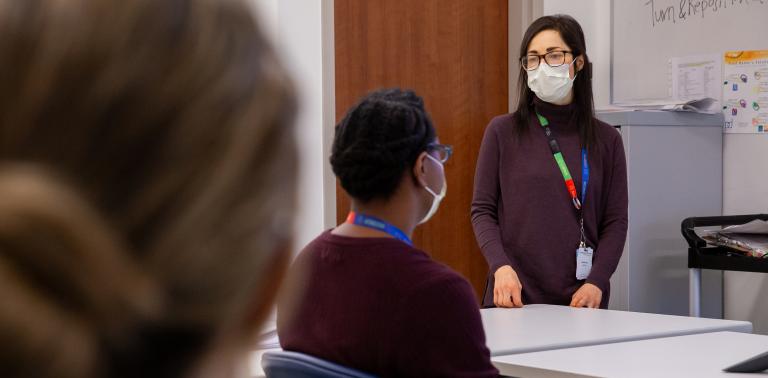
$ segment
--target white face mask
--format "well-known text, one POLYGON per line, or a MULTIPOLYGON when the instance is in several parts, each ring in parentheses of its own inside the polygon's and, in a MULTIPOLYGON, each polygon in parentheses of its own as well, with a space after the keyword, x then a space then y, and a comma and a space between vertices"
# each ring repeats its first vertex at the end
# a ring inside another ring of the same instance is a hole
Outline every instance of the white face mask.
POLYGON ((542 61, 536 69, 527 72, 527 83, 529 88, 535 93, 537 97, 546 102, 559 105, 568 97, 573 85, 575 78, 571 79, 569 74, 570 64, 564 64, 556 67, 552 67, 542 61))
MULTIPOLYGON (((442 188, 439 194, 436 193, 426 185, 422 186, 429 194, 433 196, 432 203, 430 208, 428 212, 424 217, 418 224, 423 224, 427 222, 438 210, 440 203, 446 195, 447 189, 447 182, 445 181, 445 177, 443 174, 443 183, 442 188)), ((427 157, 439 164, 444 168, 441 162, 435 158, 428 154, 426 154, 427 157)))

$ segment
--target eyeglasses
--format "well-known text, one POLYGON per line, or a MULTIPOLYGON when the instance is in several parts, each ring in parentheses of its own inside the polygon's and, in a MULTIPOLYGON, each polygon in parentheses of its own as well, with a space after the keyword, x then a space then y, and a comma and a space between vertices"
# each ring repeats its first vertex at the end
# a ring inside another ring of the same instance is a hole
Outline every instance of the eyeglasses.
POLYGON ((436 143, 430 143, 427 147, 427 152, 433 157, 437 159, 440 163, 444 164, 448 161, 451 156, 453 151, 453 147, 449 145, 440 144, 436 143))
POLYGON ((542 56, 548 66, 553 67, 561 66, 566 63, 566 54, 571 54, 573 57, 573 52, 569 51, 552 51, 541 55, 531 54, 521 57, 521 65, 526 71, 530 71, 535 69, 539 67, 542 56))

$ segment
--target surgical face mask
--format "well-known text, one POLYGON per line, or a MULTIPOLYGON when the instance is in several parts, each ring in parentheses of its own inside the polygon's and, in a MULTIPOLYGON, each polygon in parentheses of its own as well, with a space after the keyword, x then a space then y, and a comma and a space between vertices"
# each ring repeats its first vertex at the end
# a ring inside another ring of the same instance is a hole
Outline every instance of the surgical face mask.
POLYGON ((574 79, 571 79, 569 74, 570 64, 564 64, 556 67, 552 67, 542 61, 536 69, 527 72, 527 83, 529 88, 535 93, 537 97, 546 102, 556 104, 561 104, 568 96, 573 86, 574 79))
MULTIPOLYGON (((436 193, 426 185, 422 187, 433 197, 431 206, 429 210, 422 220, 418 224, 423 224, 427 222, 438 210, 440 204, 443 199, 446 195, 447 189, 447 181, 446 183, 444 174, 443 173, 443 183, 442 188, 439 194, 436 193)), ((426 154, 426 156, 438 164, 439 164, 444 168, 441 162, 436 159, 429 154, 426 154)))

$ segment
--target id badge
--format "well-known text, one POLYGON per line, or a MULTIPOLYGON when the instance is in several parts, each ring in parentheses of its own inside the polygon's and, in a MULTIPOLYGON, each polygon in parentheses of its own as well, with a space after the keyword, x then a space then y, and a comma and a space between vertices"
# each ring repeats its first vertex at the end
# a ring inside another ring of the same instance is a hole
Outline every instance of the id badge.
POLYGON ((591 247, 581 247, 577 249, 576 258, 576 276, 577 280, 582 280, 586 279, 589 275, 591 271, 592 266, 593 250, 591 247))

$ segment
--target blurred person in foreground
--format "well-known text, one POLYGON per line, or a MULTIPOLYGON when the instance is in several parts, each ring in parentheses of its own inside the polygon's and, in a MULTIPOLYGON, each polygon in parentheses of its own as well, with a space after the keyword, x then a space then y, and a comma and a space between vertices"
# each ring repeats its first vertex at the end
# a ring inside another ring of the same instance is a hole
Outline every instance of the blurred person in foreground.
POLYGON ((0 295, 5 303, 0 310, 0 377, 124 377, 233 376, 247 374, 247 356, 286 264, 295 200, 296 153, 293 137, 294 94, 288 79, 256 23, 252 6, 248 0, 0 0, 0 295))

